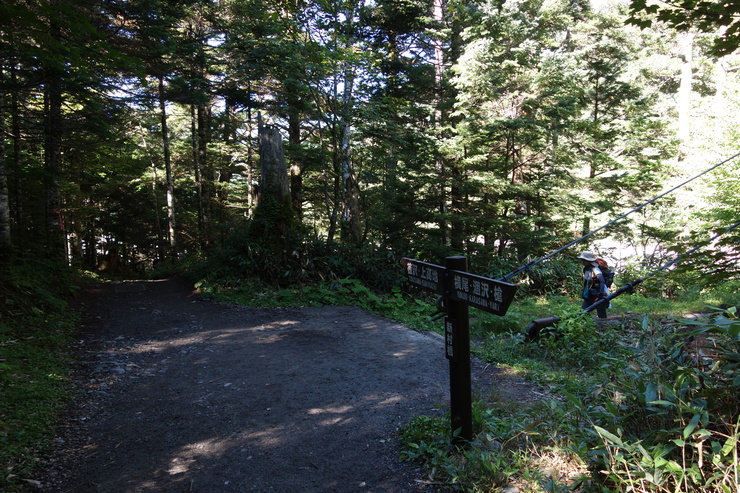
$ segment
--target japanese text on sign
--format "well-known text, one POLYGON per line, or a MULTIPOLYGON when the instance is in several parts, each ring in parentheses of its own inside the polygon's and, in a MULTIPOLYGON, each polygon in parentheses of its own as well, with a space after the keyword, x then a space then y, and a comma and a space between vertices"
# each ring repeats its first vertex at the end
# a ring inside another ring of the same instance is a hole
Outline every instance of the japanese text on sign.
POLYGON ((516 285, 505 282, 471 274, 464 271, 451 270, 441 266, 412 259, 404 258, 402 261, 410 284, 423 289, 435 292, 450 299, 464 302, 471 306, 488 311, 501 316, 505 315, 517 289, 516 285))
POLYGON ((451 294, 454 299, 465 302, 472 306, 496 313, 505 313, 516 289, 516 286, 469 274, 452 271, 452 290, 451 294))
POLYGON ((447 319, 445 321, 445 351, 447 359, 451 360, 455 360, 456 355, 455 352, 454 325, 454 321, 447 319))
POLYGON ((443 289, 443 268, 439 266, 418 261, 413 261, 405 260, 406 273, 410 283, 419 287, 433 291, 441 294, 443 289))

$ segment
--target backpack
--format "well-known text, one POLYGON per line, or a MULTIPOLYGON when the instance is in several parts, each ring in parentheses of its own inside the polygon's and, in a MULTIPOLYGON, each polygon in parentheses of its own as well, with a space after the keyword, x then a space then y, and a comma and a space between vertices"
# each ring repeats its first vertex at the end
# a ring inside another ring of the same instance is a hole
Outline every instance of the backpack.
POLYGON ((612 286, 614 279, 614 272, 609 268, 608 264, 605 259, 601 258, 596 258, 596 261, 600 270, 601 270, 604 280, 606 286, 609 288, 612 286))

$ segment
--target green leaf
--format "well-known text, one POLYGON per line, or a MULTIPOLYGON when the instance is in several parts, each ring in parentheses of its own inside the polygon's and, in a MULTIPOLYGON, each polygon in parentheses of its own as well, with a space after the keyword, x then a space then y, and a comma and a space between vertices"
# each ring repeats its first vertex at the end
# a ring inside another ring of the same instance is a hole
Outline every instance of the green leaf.
POLYGON ((645 395, 645 401, 649 403, 655 402, 658 396, 657 390, 657 386, 654 381, 647 384, 644 395, 645 395))
POLYGON ((726 456, 728 456, 734 449, 737 443, 737 438, 733 436, 729 438, 728 438, 722 448, 722 454, 726 456))
POLYGON ((581 400, 579 399, 574 395, 566 391, 564 393, 567 399, 578 409, 583 409, 583 404, 581 400))
POLYGON ((671 472, 681 472, 684 470, 683 469, 679 464, 674 461, 668 461, 665 465, 665 469, 671 472))
POLYGON ((711 432, 705 429, 700 429, 693 432, 692 436, 698 439, 701 439, 705 437, 711 436, 712 434, 711 432))
POLYGON ((657 401, 652 401, 648 402, 648 404, 652 404, 670 406, 676 406, 676 404, 672 402, 664 400, 655 400, 657 401))
POLYGON ((601 427, 594 425, 594 428, 601 437, 616 445, 622 446, 624 445, 621 439, 612 433, 601 427))
POLYGON ((641 445, 643 444, 638 443, 637 446, 638 449, 643 456, 643 458, 649 461, 653 460, 651 456, 647 450, 641 445))
POLYGON ((695 414, 690 422, 685 428, 683 431, 683 438, 686 439, 690 436, 698 424, 701 418, 701 414, 695 414))

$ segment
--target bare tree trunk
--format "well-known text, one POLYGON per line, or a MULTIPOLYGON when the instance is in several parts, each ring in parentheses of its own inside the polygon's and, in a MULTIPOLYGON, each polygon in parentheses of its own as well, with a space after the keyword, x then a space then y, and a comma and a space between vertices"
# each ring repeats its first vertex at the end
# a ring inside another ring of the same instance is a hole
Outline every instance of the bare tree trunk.
POLYGON ((157 235, 157 244, 156 242, 158 260, 164 259, 166 255, 165 256, 163 241, 163 235, 160 218, 160 210, 157 190, 158 178, 156 164, 151 152, 146 136, 146 130, 142 127, 139 128, 142 133, 142 142, 147 155, 149 157, 152 174, 151 186, 154 211, 154 215, 155 227, 157 235))
MULTIPOLYGON (((21 146, 20 109, 19 96, 17 91, 13 91, 11 97, 11 127, 13 143, 13 149, 12 168, 14 171, 14 183, 12 201, 12 218, 17 226, 22 224, 23 206, 22 196, 24 187, 20 172, 21 166, 21 146)), ((15 247, 23 248, 26 237, 20 230, 16 236, 15 247)), ((13 87, 18 87, 17 72, 15 67, 11 67, 11 83, 13 87)))
MULTIPOLYGON (((11 246, 10 213, 9 208, 9 194, 6 165, 6 141, 5 137, 6 133, 5 125, 6 119, 5 111, 6 105, 6 94, 4 90, 0 89, 0 262, 9 257, 11 246)), ((5 76, 5 72, 4 68, 0 67, 0 81, 4 80, 5 76)))
POLYGON ((52 70, 48 73, 44 95, 45 123, 45 140, 44 151, 46 178, 45 184, 46 196, 45 210, 47 242, 47 253, 52 257, 60 257, 64 255, 66 247, 63 235, 63 228, 61 190, 62 130, 62 91, 59 75, 52 70))
MULTIPOLYGON (((444 52, 442 39, 438 36, 434 39, 435 67, 435 81, 434 122, 436 135, 441 135, 443 112, 442 112, 444 61, 444 52)), ((447 197, 445 172, 446 174, 445 164, 443 158, 438 151, 436 161, 436 167, 439 180, 439 221, 438 223, 441 235, 441 241, 443 245, 448 244, 448 223, 446 218, 447 212, 447 197)), ((444 20, 444 0, 434 0, 433 5, 433 17, 436 23, 441 26, 444 20)))
MULTIPOLYGON (((292 199, 292 205, 295 216, 299 221, 302 217, 302 202, 303 182, 302 171, 299 162, 293 162, 290 167, 290 184, 292 199)), ((300 115, 295 111, 289 115, 289 143, 297 148, 300 144, 300 115)))
POLYGON ((678 136, 681 141, 682 145, 689 142, 690 137, 690 123, 689 119, 690 115, 691 105, 693 53, 693 45, 695 34, 690 32, 679 34, 679 39, 682 61, 682 65, 677 103, 678 107, 678 136))
POLYGON ((161 117, 161 126, 163 149, 166 177, 166 194, 168 227, 169 255, 173 257, 177 254, 176 227, 174 193, 174 186, 171 162, 170 145, 167 121, 166 102, 164 91, 164 81, 163 76, 158 76, 158 84, 159 102, 161 117))
MULTIPOLYGON (((254 126, 254 120, 251 107, 251 86, 248 82, 247 91, 248 104, 247 111, 246 133, 248 141, 247 146, 246 172, 247 188, 247 217, 253 217, 255 209, 257 205, 257 196, 258 192, 254 184, 255 166, 253 151, 253 141, 252 137, 254 126)), ((259 132, 259 121, 258 123, 258 134, 259 132)))
MULTIPOLYGON (((225 120, 222 139, 228 150, 237 145, 239 138, 237 133, 240 126, 236 112, 236 102, 233 97, 227 96, 224 101, 224 110, 225 120)), ((231 180, 238 169, 233 162, 221 162, 216 180, 220 184, 228 184, 231 180)), ((229 199, 229 186, 217 186, 215 197, 216 201, 217 210, 220 214, 222 207, 226 204, 229 199)), ((212 139, 209 136, 209 143, 212 139)))
MULTIPOLYGON (((340 126, 341 132, 340 154, 341 158, 343 196, 342 226, 341 231, 343 241, 358 245, 361 241, 362 235, 360 220, 359 199, 359 189, 351 158, 351 132, 353 109, 353 96, 355 75, 354 68, 349 62, 345 62, 340 126)), ((349 6, 345 11, 346 43, 344 48, 349 52, 353 47, 355 40, 354 36, 350 34, 353 28, 355 10, 354 6, 349 6)), ((364 2, 360 1, 360 8, 364 2)))
POLYGON ((197 125, 196 106, 191 104, 191 133, 192 145, 193 167, 197 196, 198 218, 198 224, 199 236, 202 240, 205 234, 204 218, 203 195, 202 176, 198 148, 198 136, 197 125))
POLYGON ((216 197, 215 188, 215 176, 213 164, 208 159, 207 148, 209 133, 208 129, 210 124, 207 105, 199 104, 197 108, 197 145, 198 161, 201 171, 203 210, 203 235, 200 240, 203 245, 207 247, 212 241, 212 228, 216 197))
POLYGON ((289 184, 288 171, 283 148, 282 137, 278 128, 272 125, 264 125, 260 123, 258 132, 259 136, 260 161, 261 171, 260 199, 255 214, 256 233, 262 236, 264 240, 283 239, 293 219, 292 202, 289 184))

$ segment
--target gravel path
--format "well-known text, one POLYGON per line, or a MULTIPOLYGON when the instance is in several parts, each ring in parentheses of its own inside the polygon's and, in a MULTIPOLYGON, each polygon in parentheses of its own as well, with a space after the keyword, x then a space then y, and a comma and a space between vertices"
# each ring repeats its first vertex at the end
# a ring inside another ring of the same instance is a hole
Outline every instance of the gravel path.
POLYGON ((400 462, 396 429, 415 415, 442 413, 449 407, 449 378, 443 340, 438 336, 419 333, 355 307, 265 309, 244 307, 202 300, 183 280, 102 284, 87 288, 82 300, 85 311, 74 374, 78 399, 59 430, 55 454, 45 464, 48 475, 42 483, 44 491, 65 492, 354 492, 407 492, 430 491, 413 465, 400 462))
MULTIPOLYGON (((399 460, 398 429, 416 415, 444 414, 449 408, 449 364, 444 355, 444 338, 432 333, 423 334, 355 307, 275 309, 253 308, 202 300, 189 284, 177 279, 87 286, 80 300, 84 312, 71 375, 76 398, 59 427, 53 453, 42 461, 35 490, 58 493, 231 492, 381 492, 398 493, 434 491, 420 470, 399 460)), ((476 394, 517 401, 539 399, 538 393, 523 380, 475 360, 471 370, 476 394)))

